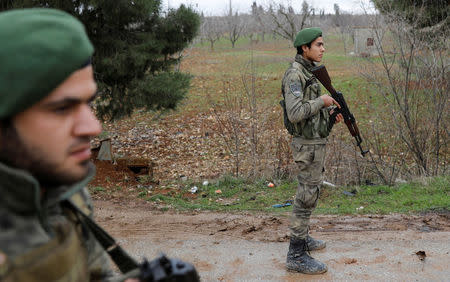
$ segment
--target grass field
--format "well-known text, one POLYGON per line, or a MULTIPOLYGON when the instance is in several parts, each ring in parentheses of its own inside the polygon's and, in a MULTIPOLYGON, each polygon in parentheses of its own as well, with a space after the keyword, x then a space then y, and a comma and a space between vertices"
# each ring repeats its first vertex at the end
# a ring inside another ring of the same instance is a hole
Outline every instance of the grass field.
MULTIPOLYGON (((182 64, 181 70, 194 75, 193 87, 178 113, 182 113, 186 110, 194 109, 204 111, 208 105, 204 103, 205 93, 214 91, 217 95, 210 95, 212 99, 221 99, 223 92, 223 82, 228 81, 231 86, 230 93, 243 96, 241 76, 245 74, 253 74, 256 78, 256 91, 259 99, 263 99, 265 103, 277 106, 280 98, 280 85, 283 74, 294 57, 296 51, 286 39, 274 39, 268 36, 265 42, 261 42, 255 45, 250 44, 249 38, 241 38, 233 50, 229 41, 223 38, 215 44, 215 50, 211 51, 207 42, 196 44, 187 54, 185 60, 182 64), (253 63, 253 68, 249 65, 253 63)), ((366 122, 359 117, 362 115, 367 116, 367 109, 361 101, 365 101, 374 93, 375 89, 361 78, 358 62, 365 59, 344 54, 343 44, 337 35, 331 35, 329 38, 325 37, 326 52, 322 63, 326 66, 332 79, 334 87, 344 93, 349 105, 353 105, 352 110, 359 118, 359 122, 366 122)), ((353 45, 349 44, 348 51, 353 49, 353 45)), ((382 103, 381 99, 373 102, 382 103)))
MULTIPOLYGON (((252 210, 272 212, 286 211, 292 207, 273 208, 272 205, 285 203, 293 198, 296 188, 295 177, 276 177, 274 172, 279 163, 288 168, 292 162, 288 145, 289 137, 282 124, 281 111, 278 103, 281 98, 280 87, 283 74, 295 55, 295 50, 289 41, 267 37, 266 41, 252 46, 247 38, 241 38, 233 49, 229 41, 222 38, 211 52, 208 42, 198 43, 185 52, 180 70, 193 75, 192 86, 186 98, 175 111, 160 113, 149 113, 139 112, 132 117, 113 124, 104 125, 109 134, 123 136, 121 154, 147 157, 158 164, 155 173, 160 185, 152 189, 134 187, 128 181, 116 182, 107 179, 106 184, 97 184, 90 189, 95 195, 105 195, 128 191, 137 197, 168 207, 180 209, 223 210, 252 210), (257 157, 261 167, 255 167, 251 159, 252 141, 250 129, 253 122, 257 122, 257 157), (239 163, 242 177, 228 176, 236 170, 236 152, 227 146, 228 141, 239 140, 239 163), (132 130, 156 137, 150 144, 135 138, 127 144, 126 137, 132 130), (250 101, 245 86, 253 88, 256 107, 253 114, 249 107, 250 101), (232 116, 236 122, 237 135, 233 135, 233 129, 220 124, 219 118, 229 122, 232 116), (188 191, 195 185, 200 189, 195 194, 188 191), (276 182, 275 188, 267 188, 268 181, 276 182), (189 180, 183 183, 178 179, 185 175, 189 180), (257 170, 257 176, 246 177, 249 173, 257 170), (201 186, 204 179, 208 180, 213 184, 201 186)), ((346 127, 342 124, 335 126, 330 137, 329 151, 326 162, 326 180, 340 185, 337 189, 324 188, 316 212, 330 214, 413 212, 444 209, 450 211, 450 178, 447 176, 393 186, 374 185, 366 186, 356 184, 365 182, 379 184, 369 159, 357 155, 346 127), (343 191, 354 192, 354 196, 345 195, 343 191)), ((360 63, 366 59, 345 55, 343 45, 336 34, 324 38, 326 51, 323 62, 329 71, 334 87, 344 93, 348 104, 356 118, 363 136, 375 136, 376 117, 383 114, 385 101, 361 75, 360 63)), ((378 149, 390 153, 376 158, 390 160, 392 154, 400 154, 393 145, 399 140, 391 131, 378 140, 378 149)), ((377 64, 378 58, 370 58, 377 64)), ((369 146, 367 138, 364 147, 369 146)), ((350 43, 348 50, 354 48, 350 43)), ((412 156, 405 154, 406 159, 412 156)))
MULTIPOLYGON (((368 186, 356 186, 332 188, 323 186, 321 192, 320 200, 315 211, 318 214, 380 214, 437 211, 450 211, 450 177, 439 177, 437 178, 425 179, 419 182, 407 183, 394 186, 382 186, 378 185, 368 186)), ((297 182, 280 182, 272 188, 268 187, 268 181, 251 181, 230 177, 225 177, 220 180, 205 186, 200 183, 190 183, 180 184, 179 189, 183 192, 179 193, 156 194, 148 196, 146 192, 141 193, 140 197, 152 202, 156 202, 168 207, 186 210, 242 211, 284 212, 292 209, 292 206, 278 207, 272 207, 273 205, 291 203, 294 198, 297 182), (190 189, 195 186, 199 189, 195 193, 191 193, 190 189)))

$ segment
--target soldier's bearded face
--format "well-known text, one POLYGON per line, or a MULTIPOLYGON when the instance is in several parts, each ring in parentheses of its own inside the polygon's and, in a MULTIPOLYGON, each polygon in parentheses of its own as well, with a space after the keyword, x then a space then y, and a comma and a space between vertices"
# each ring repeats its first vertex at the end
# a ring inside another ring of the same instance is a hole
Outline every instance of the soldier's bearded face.
POLYGON ((321 37, 317 37, 312 43, 311 41, 311 45, 310 49, 307 45, 302 45, 303 51, 303 56, 310 61, 315 62, 319 62, 322 60, 323 54, 325 51, 323 38, 321 37))
POLYGON ((52 186, 77 182, 84 178, 88 172, 91 154, 90 149, 90 138, 97 135, 101 132, 101 126, 90 108, 89 104, 94 97, 97 87, 93 77, 92 65, 75 72, 55 89, 50 95, 26 110, 18 114, 12 118, 10 128, 3 132, 1 139, 0 158, 11 165, 28 171, 37 178, 42 185, 52 186))

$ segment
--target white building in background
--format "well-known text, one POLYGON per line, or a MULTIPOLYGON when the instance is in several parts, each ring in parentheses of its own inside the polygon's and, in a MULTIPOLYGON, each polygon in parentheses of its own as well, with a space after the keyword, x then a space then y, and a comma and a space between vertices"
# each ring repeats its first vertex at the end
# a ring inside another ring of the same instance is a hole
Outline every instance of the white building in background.
POLYGON ((375 33, 375 30, 371 28, 361 27, 354 27, 354 49, 355 47, 354 53, 358 56, 368 57, 371 56, 376 56, 379 54, 377 50, 377 45, 380 46, 375 33))

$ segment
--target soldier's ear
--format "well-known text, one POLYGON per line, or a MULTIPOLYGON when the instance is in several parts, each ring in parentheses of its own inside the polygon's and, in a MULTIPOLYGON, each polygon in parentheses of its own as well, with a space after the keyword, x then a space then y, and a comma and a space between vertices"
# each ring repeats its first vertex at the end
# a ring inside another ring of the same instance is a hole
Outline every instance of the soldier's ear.
POLYGON ((306 51, 310 49, 308 46, 309 45, 302 45, 301 47, 303 51, 304 54, 305 52, 306 51))

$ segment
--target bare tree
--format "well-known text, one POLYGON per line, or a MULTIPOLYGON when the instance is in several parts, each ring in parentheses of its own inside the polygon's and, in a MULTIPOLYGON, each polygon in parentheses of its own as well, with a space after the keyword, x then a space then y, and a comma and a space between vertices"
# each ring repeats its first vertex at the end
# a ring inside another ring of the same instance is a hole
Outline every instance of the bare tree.
POLYGON ((259 153, 259 148, 260 128, 264 123, 261 119, 261 115, 258 115, 258 110, 259 106, 257 102, 258 94, 256 88, 256 75, 254 58, 253 54, 253 50, 251 50, 251 59, 247 65, 244 72, 241 75, 242 85, 244 86, 244 90, 246 101, 247 109, 251 120, 249 133, 250 137, 252 166, 255 168, 259 167, 260 156, 259 153))
MULTIPOLYGON (((237 12, 233 15, 228 15, 226 18, 226 27, 228 35, 228 37, 232 45, 232 48, 236 47, 235 46, 236 41, 242 36, 247 24, 244 20, 242 16, 240 16, 237 12)), ((230 11, 231 13, 231 9, 230 7, 230 11)))
POLYGON ((224 31, 223 24, 223 19, 220 17, 214 17, 210 16, 212 17, 204 17, 203 20, 202 24, 200 28, 200 33, 203 39, 204 39, 209 42, 211 50, 212 51, 214 50, 214 46, 215 42, 219 40, 223 35, 224 31))
POLYGON ((344 50, 344 54, 347 54, 347 47, 348 35, 351 33, 353 25, 353 17, 351 14, 344 11, 341 11, 339 5, 335 3, 334 5, 334 9, 335 13, 333 17, 333 25, 338 29, 341 39, 343 43, 344 50))
POLYGON ((293 42, 297 33, 306 26, 307 20, 310 17, 314 10, 306 1, 302 1, 302 8, 300 14, 295 13, 294 9, 291 5, 286 6, 279 4, 277 11, 268 8, 268 12, 271 18, 274 25, 273 32, 280 36, 293 42))
POLYGON ((252 9, 252 15, 253 21, 254 31, 260 34, 261 36, 261 41, 264 42, 265 38, 265 34, 269 33, 271 30, 271 20, 270 16, 264 9, 261 5, 257 6, 256 2, 253 2, 252 9))
POLYGON ((240 175, 242 147, 244 137, 242 117, 243 113, 243 101, 242 97, 235 97, 230 91, 229 82, 223 81, 223 106, 221 107, 216 103, 210 102, 212 106, 211 108, 218 127, 219 128, 218 133, 224 143, 226 148, 231 154, 233 158, 234 164, 233 172, 236 177, 240 175))
MULTIPOLYGON (((429 33, 415 27, 414 23, 407 22, 396 13, 385 13, 384 20, 387 24, 380 24, 380 16, 376 17, 373 27, 375 43, 380 56, 381 65, 374 60, 368 60, 365 66, 364 76, 378 89, 377 93, 381 95, 385 103, 377 106, 377 113, 382 111, 386 114, 378 114, 374 117, 376 125, 390 128, 398 138, 399 142, 392 146, 386 146, 390 133, 385 136, 379 136, 379 143, 383 145, 378 155, 389 156, 391 167, 393 162, 403 163, 404 171, 418 175, 436 175, 446 172, 448 164, 449 120, 449 86, 450 81, 448 72, 449 64, 448 52, 449 48, 448 31, 447 26, 433 27, 427 27, 433 30, 434 40, 430 40, 429 33), (389 40, 389 45, 382 45, 383 39, 389 40)), ((416 21, 422 21, 418 12, 416 21)))

